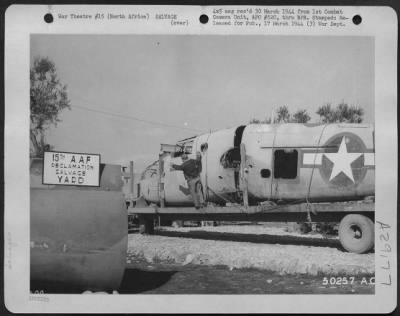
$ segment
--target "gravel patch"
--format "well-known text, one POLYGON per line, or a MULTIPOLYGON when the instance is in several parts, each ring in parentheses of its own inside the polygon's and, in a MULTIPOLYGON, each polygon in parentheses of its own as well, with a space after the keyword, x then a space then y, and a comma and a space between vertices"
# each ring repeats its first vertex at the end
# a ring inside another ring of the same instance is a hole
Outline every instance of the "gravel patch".
MULTIPOLYGON (((261 244, 246 242, 241 242, 208 240, 150 235, 130 234, 128 244, 128 264, 137 260, 144 260, 150 263, 169 263, 185 265, 189 264, 208 265, 222 265, 227 266, 231 269, 248 268, 264 269, 276 272, 282 275, 288 274, 331 275, 346 275, 353 276, 363 274, 373 274, 375 270, 374 254, 353 254, 329 247, 315 247, 298 245, 261 244)), ((198 229, 217 232, 244 233, 264 234, 281 233, 282 229, 252 226, 247 227, 221 226, 220 227, 182 228, 174 228, 173 231, 186 231, 198 229)))

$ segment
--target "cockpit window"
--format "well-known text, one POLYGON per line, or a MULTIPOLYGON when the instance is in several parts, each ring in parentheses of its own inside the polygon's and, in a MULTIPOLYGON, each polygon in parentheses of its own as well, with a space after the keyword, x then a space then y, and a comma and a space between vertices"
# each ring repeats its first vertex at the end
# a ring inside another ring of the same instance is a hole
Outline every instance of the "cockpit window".
POLYGON ((186 145, 185 143, 184 150, 183 149, 184 153, 189 154, 193 153, 192 152, 192 147, 193 147, 192 145, 194 144, 190 144, 186 145))
POLYGON ((191 141, 189 141, 182 144, 183 153, 190 154, 194 151, 192 150, 193 146, 193 140, 191 141))
POLYGON ((194 140, 192 138, 191 140, 178 142, 176 145, 176 150, 174 154, 173 153, 173 157, 178 157, 184 154, 191 154, 193 151, 193 144, 194 140))

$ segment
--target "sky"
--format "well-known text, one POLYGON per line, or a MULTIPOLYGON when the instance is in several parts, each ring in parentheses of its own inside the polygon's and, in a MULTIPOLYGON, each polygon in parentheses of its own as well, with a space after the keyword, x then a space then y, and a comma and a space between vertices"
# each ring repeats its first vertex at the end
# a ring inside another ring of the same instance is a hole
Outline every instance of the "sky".
POLYGON ((135 172, 140 172, 149 164, 157 159, 161 143, 175 144, 178 140, 210 131, 246 124, 253 118, 262 119, 270 116, 273 110, 285 104, 291 113, 299 109, 306 109, 316 123, 319 118, 315 113, 319 106, 330 103, 334 106, 342 102, 362 107, 365 111, 364 122, 374 124, 374 42, 372 37, 306 36, 143 35, 31 35, 31 66, 35 57, 48 57, 55 63, 59 78, 66 86, 72 109, 60 113, 61 122, 47 130, 46 141, 60 151, 95 153, 101 154, 101 162, 128 165, 130 160, 135 161, 135 172))

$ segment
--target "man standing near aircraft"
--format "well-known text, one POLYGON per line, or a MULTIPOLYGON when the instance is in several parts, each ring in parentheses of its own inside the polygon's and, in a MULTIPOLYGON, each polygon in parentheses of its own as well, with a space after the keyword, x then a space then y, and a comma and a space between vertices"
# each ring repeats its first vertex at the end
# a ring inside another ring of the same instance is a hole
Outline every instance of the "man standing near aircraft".
POLYGON ((186 179, 190 193, 193 199, 196 210, 205 205, 203 194, 202 185, 200 179, 200 174, 202 169, 201 160, 201 156, 200 152, 196 152, 196 159, 188 159, 188 154, 183 154, 181 157, 184 162, 180 165, 172 164, 171 167, 176 170, 180 170, 183 171, 185 179, 186 179))

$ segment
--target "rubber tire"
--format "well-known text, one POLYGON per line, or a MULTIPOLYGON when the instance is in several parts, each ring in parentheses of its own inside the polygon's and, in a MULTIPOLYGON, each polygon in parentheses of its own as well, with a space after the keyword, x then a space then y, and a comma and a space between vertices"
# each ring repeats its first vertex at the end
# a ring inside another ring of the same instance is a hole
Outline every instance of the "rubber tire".
POLYGON ((343 248, 350 252, 359 254, 367 252, 374 247, 374 241, 375 237, 374 230, 374 224, 372 220, 365 216, 357 214, 349 214, 342 219, 340 223, 338 232, 340 241, 343 248), (362 235, 360 239, 354 238, 354 233, 350 227, 356 225, 361 231, 362 235))

